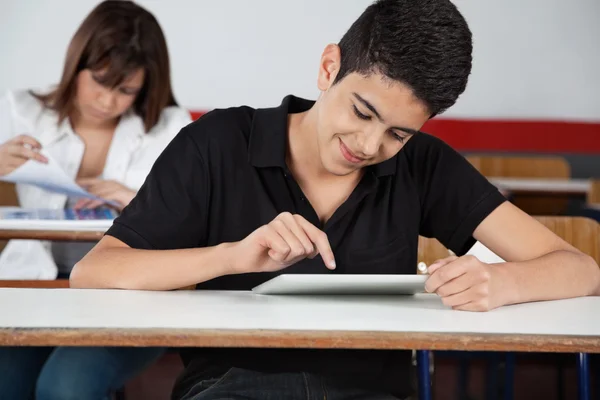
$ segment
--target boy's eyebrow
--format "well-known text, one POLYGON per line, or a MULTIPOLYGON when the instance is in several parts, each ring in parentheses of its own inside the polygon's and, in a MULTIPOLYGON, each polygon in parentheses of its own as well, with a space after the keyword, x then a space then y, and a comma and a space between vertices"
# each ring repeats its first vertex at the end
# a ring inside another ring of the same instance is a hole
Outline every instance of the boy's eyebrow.
POLYGON ((373 113, 377 118, 379 120, 382 122, 385 122, 374 106, 369 102, 363 98, 358 94, 354 92, 353 91, 353 96, 359 101, 373 113))
MULTIPOLYGON (((381 116, 375 107, 369 102, 358 94, 354 92, 353 91, 353 96, 373 113, 377 118, 377 119, 383 123, 385 123, 384 119, 381 116)), ((405 127, 399 127, 395 126, 390 128, 390 129, 394 129, 403 131, 406 133, 413 135, 417 134, 420 131, 405 127)))

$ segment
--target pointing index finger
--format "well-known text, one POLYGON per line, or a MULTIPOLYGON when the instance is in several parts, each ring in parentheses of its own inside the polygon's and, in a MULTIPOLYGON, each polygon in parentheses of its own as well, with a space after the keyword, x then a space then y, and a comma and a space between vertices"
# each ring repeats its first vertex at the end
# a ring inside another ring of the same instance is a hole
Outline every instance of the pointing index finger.
POLYGON ((302 217, 298 215, 297 220, 299 224, 304 230, 309 238, 315 245, 325 264, 329 269, 335 269, 336 265, 335 258, 328 239, 326 234, 302 217))

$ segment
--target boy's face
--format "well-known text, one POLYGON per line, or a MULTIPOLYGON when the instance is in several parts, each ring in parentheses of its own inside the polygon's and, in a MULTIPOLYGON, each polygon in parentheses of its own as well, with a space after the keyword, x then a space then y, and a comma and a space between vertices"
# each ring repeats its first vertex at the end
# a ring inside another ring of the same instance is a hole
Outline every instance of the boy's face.
POLYGON ((323 53, 319 73, 318 84, 321 94, 317 102, 317 130, 318 144, 321 161, 325 169, 331 173, 340 176, 349 174, 367 166, 382 162, 395 156, 412 136, 430 118, 430 113, 425 104, 414 96, 411 89, 399 82, 392 81, 377 73, 365 76, 354 73, 348 74, 339 82, 333 85, 340 63, 339 48, 335 45, 329 45, 323 53))

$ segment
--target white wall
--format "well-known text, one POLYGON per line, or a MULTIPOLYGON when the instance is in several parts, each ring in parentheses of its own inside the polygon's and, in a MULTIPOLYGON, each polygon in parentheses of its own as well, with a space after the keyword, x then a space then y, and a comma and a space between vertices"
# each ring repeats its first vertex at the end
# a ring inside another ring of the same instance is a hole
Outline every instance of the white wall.
MULTIPOLYGON (((175 94, 182 105, 199 109, 245 104, 256 106, 276 105, 285 94, 292 93, 309 97, 316 97, 315 79, 320 52, 327 43, 337 41, 371 0, 137 0, 156 15, 166 34, 171 53, 175 94)), ((467 91, 446 115, 458 117, 518 117, 600 121, 600 4, 599 0, 455 0, 469 22, 474 34, 475 50, 474 68, 467 91)), ((98 1, 90 0, 0 0, 0 89, 44 86, 56 82, 60 75, 65 50, 71 36, 83 18, 98 1)))

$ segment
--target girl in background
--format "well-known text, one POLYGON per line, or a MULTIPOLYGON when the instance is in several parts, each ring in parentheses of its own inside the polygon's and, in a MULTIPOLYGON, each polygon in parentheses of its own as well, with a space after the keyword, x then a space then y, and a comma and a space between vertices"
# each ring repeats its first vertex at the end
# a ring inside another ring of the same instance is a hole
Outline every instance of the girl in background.
MULTIPOLYGON (((133 199, 157 157, 181 128, 190 122, 189 113, 178 106, 172 93, 167 45, 159 24, 152 14, 131 1, 103 1, 88 15, 74 35, 68 48, 62 78, 57 86, 44 91, 10 91, 0 98, 0 176, 8 174, 29 160, 45 163, 47 155, 56 161, 65 172, 90 192, 123 208, 133 199)), ((108 399, 111 393, 159 357, 165 349, 147 348, 92 348, 70 347, 48 348, 0 348, 0 394, 13 400, 28 399, 34 394, 37 400, 59 399, 98 400, 108 399)), ((49 279, 68 276, 72 267, 94 244, 88 243, 47 243, 36 241, 10 241, 0 257, 0 279, 49 279)), ((103 204, 97 201, 83 200, 45 191, 37 187, 18 184, 17 189, 20 206, 26 208, 92 208, 103 204)))

